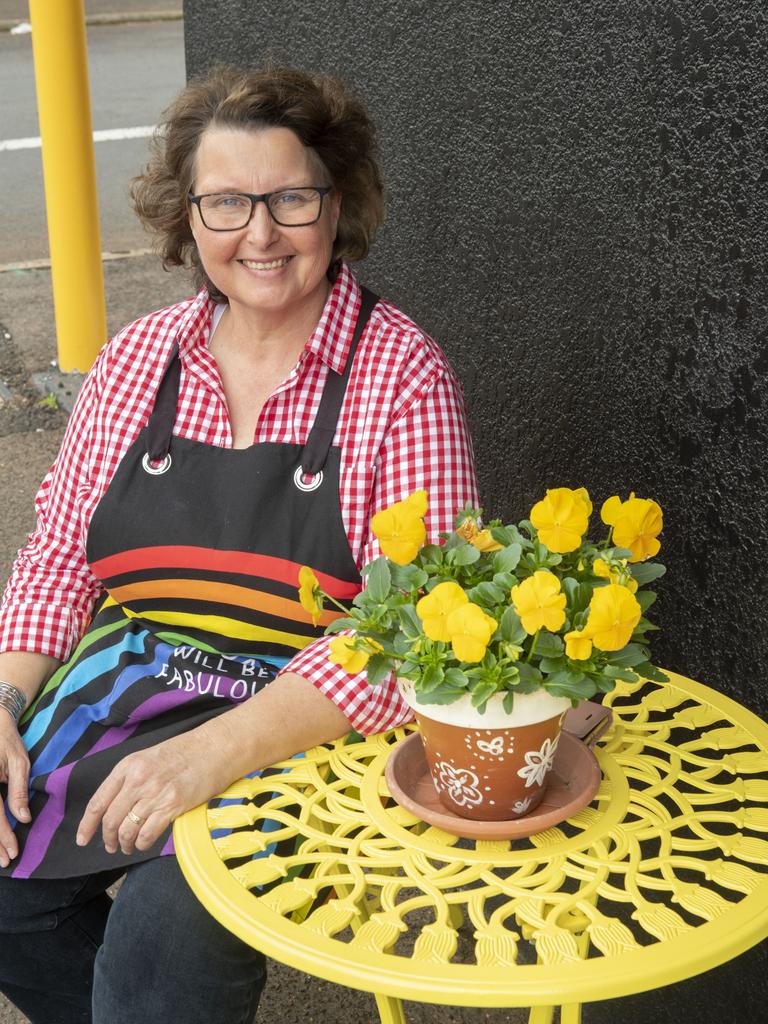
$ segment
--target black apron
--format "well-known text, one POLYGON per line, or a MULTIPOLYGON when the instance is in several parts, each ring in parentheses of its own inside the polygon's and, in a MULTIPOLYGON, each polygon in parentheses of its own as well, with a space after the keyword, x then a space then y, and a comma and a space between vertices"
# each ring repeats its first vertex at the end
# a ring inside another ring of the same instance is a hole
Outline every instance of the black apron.
POLYGON ((131 752, 147 748, 196 727, 245 700, 269 683, 292 656, 319 636, 337 613, 325 612, 316 627, 298 602, 298 571, 303 564, 311 567, 326 591, 347 606, 362 587, 344 528, 339 499, 340 449, 332 445, 354 354, 377 297, 363 288, 359 315, 342 375, 329 371, 319 410, 306 444, 260 443, 243 450, 222 448, 171 435, 176 414, 181 366, 175 345, 147 424, 124 457, 91 519, 86 558, 107 593, 72 657, 53 676, 24 717, 19 728, 30 756, 30 824, 16 821, 5 806, 19 842, 20 854, 3 873, 18 877, 59 878, 118 868, 174 851, 169 828, 151 850, 107 855, 99 831, 86 848, 75 846, 75 833, 90 797, 118 762, 131 752))

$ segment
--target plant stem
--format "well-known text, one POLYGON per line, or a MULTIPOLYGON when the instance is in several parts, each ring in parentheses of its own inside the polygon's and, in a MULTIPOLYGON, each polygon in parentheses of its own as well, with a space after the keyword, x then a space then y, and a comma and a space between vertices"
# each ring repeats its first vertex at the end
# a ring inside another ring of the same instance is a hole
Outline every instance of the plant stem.
POLYGON ((540 628, 534 635, 532 640, 530 649, 526 658, 526 662, 530 662, 534 653, 541 630, 540 628))
POLYGON ((342 604, 324 591, 320 591, 325 599, 335 605, 339 610, 343 612, 345 616, 350 616, 350 609, 342 604))

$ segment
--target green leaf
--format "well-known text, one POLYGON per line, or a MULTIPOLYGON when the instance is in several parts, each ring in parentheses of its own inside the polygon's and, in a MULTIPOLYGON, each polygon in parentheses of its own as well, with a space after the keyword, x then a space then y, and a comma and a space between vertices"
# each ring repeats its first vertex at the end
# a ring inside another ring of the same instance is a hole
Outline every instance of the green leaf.
POLYGON ((630 549, 619 547, 606 548, 601 554, 603 560, 615 559, 619 560, 632 558, 634 556, 634 552, 630 549))
POLYGON ((581 611, 588 608, 592 597, 592 586, 586 582, 580 582, 578 591, 575 597, 574 611, 581 611))
POLYGON ((413 637, 408 637, 405 633, 398 631, 395 636, 393 642, 393 646, 396 653, 401 656, 411 653, 414 639, 413 637))
POLYGON ((549 675, 565 670, 567 666, 567 660, 563 657, 558 657, 554 658, 542 658, 539 663, 539 667, 542 672, 549 675))
POLYGON ((507 594, 500 588, 493 583, 487 582, 483 582, 467 591, 467 595, 470 601, 486 608, 492 608, 503 601, 507 594))
POLYGON ((424 704, 444 705, 452 703, 466 694, 466 690, 457 689, 447 686, 445 683, 437 689, 427 694, 421 695, 421 691, 417 688, 417 692, 424 704))
POLYGON ((401 605, 397 609, 403 631, 408 637, 413 639, 422 635, 423 631, 422 624, 415 609, 412 605, 401 605))
POLYGON ((481 713, 484 713, 488 699, 494 695, 496 691, 496 685, 492 682, 484 682, 473 690, 471 696, 471 702, 472 706, 478 709, 482 708, 481 713))
POLYGON ((564 668, 546 677, 545 682, 548 689, 552 685, 568 685, 577 683, 585 676, 582 672, 568 668, 564 668))
MULTIPOLYGON (((541 671, 535 666, 527 662, 519 662, 517 666, 519 671, 521 683, 525 685, 531 684, 534 689, 542 684, 543 678, 541 671)), ((530 692, 530 690, 525 690, 522 692, 530 692)))
POLYGON ((669 682, 669 677, 663 672, 649 662, 645 662, 636 666, 636 671, 640 677, 656 682, 663 683, 669 682))
POLYGON ((566 595, 568 604, 570 608, 574 608, 577 600, 579 582, 573 577, 566 576, 561 579, 561 588, 566 595))
POLYGON ((602 675, 596 678, 592 677, 597 690, 602 693, 608 693, 615 689, 615 680, 606 677, 602 675))
POLYGON ((370 566, 367 574, 368 580, 366 589, 369 597, 377 602, 384 602, 389 595, 391 587, 391 572, 386 558, 380 555, 370 566))
POLYGON ((326 627, 324 632, 327 635, 335 634, 344 630, 357 628, 358 624, 357 620, 347 617, 342 617, 335 620, 326 627))
POLYGON ((402 566, 393 563, 390 565, 391 581, 391 586, 399 590, 418 590, 424 587, 428 580, 428 575, 424 570, 413 564, 402 566))
POLYGON ((455 667, 452 667, 445 671, 445 683, 457 690, 466 690, 469 685, 469 680, 466 674, 461 670, 455 667))
POLYGON ((502 703, 503 709, 507 715, 512 713, 514 705, 514 691, 510 690, 505 693, 502 703))
POLYGON ((415 660, 408 655, 400 664, 397 670, 398 676, 403 676, 415 682, 419 681, 421 677, 421 665, 415 660))
POLYGON ((366 670, 369 685, 374 687, 380 685, 388 678, 392 670, 390 660, 381 655, 372 655, 367 663, 366 670))
POLYGON ((564 649, 564 644, 562 638, 546 630, 541 630, 536 643, 535 654, 544 657, 550 658, 557 657, 563 653, 564 649))
POLYGON ((553 683, 551 676, 546 683, 546 690, 554 696, 561 696, 577 700, 591 698, 598 688, 595 682, 587 676, 583 675, 578 679, 568 679, 561 682, 553 683))
POLYGON ((515 569, 519 562, 522 552, 522 548, 519 543, 513 542, 494 554, 492 566, 495 572, 499 573, 504 572, 510 572, 515 569))
POLYGON ((511 529, 505 526, 491 526, 490 530, 492 538, 498 543, 506 547, 517 541, 517 538, 511 529))
POLYGON ((620 666, 606 665, 603 669, 603 673, 607 678, 629 682, 636 682, 639 678, 637 674, 629 669, 620 666))
POLYGON ((506 596, 513 586, 517 585, 519 581, 515 574, 503 572, 505 573, 494 573, 493 582, 504 590, 506 596))
POLYGON ((631 668, 642 663, 647 662, 647 651, 637 644, 630 643, 619 651, 610 653, 608 658, 609 664, 626 668, 631 668))
POLYGON ((637 582, 639 586, 643 586, 663 576, 666 572, 666 567, 658 563, 639 563, 629 566, 632 575, 637 582))
POLYGON ((423 562, 432 562, 438 565, 442 564, 444 557, 444 549, 442 545, 437 545, 431 544, 424 546, 421 550, 420 555, 423 562))
POLYGON ((635 596, 641 608, 642 612, 646 612, 655 602, 658 596, 654 592, 641 590, 636 593, 635 596))
POLYGON ((528 634, 527 634, 515 609, 510 605, 505 609, 500 621, 500 634, 502 641, 517 644, 521 644, 528 634))
POLYGON ((461 545, 454 548, 447 553, 446 557, 447 563, 459 566, 465 566, 473 564, 480 559, 480 551, 471 544, 463 543, 461 545))
POLYGON ((419 694, 427 694, 434 690, 442 684, 444 679, 444 674, 443 670, 440 666, 430 665, 424 670, 419 688, 419 694))

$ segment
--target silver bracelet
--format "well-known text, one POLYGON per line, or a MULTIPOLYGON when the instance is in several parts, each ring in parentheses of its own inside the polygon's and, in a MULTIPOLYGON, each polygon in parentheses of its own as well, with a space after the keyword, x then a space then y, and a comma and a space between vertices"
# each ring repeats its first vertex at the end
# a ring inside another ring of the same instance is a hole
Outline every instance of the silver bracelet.
POLYGON ((25 694, 19 689, 10 683, 0 680, 0 708, 4 708, 11 716, 15 722, 19 721, 25 709, 27 700, 25 694))

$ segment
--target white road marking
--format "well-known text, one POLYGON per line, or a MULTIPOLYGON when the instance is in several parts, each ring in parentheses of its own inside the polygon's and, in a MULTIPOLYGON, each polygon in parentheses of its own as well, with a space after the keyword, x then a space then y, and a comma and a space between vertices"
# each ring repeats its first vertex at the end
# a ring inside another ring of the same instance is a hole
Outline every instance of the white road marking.
MULTIPOLYGON (((49 269, 51 265, 50 257, 5 264, 0 264, 0 274, 10 272, 19 272, 32 270, 49 269)), ((116 252, 101 252, 102 262, 126 259, 139 256, 151 255, 155 250, 151 248, 139 248, 139 249, 116 252)))
MULTIPOLYGON (((155 131, 157 126, 142 126, 128 128, 93 131, 93 142, 116 141, 125 139, 150 137, 155 131)), ((0 152, 4 151, 41 148, 41 137, 29 137, 25 138, 0 140, 0 152)))

